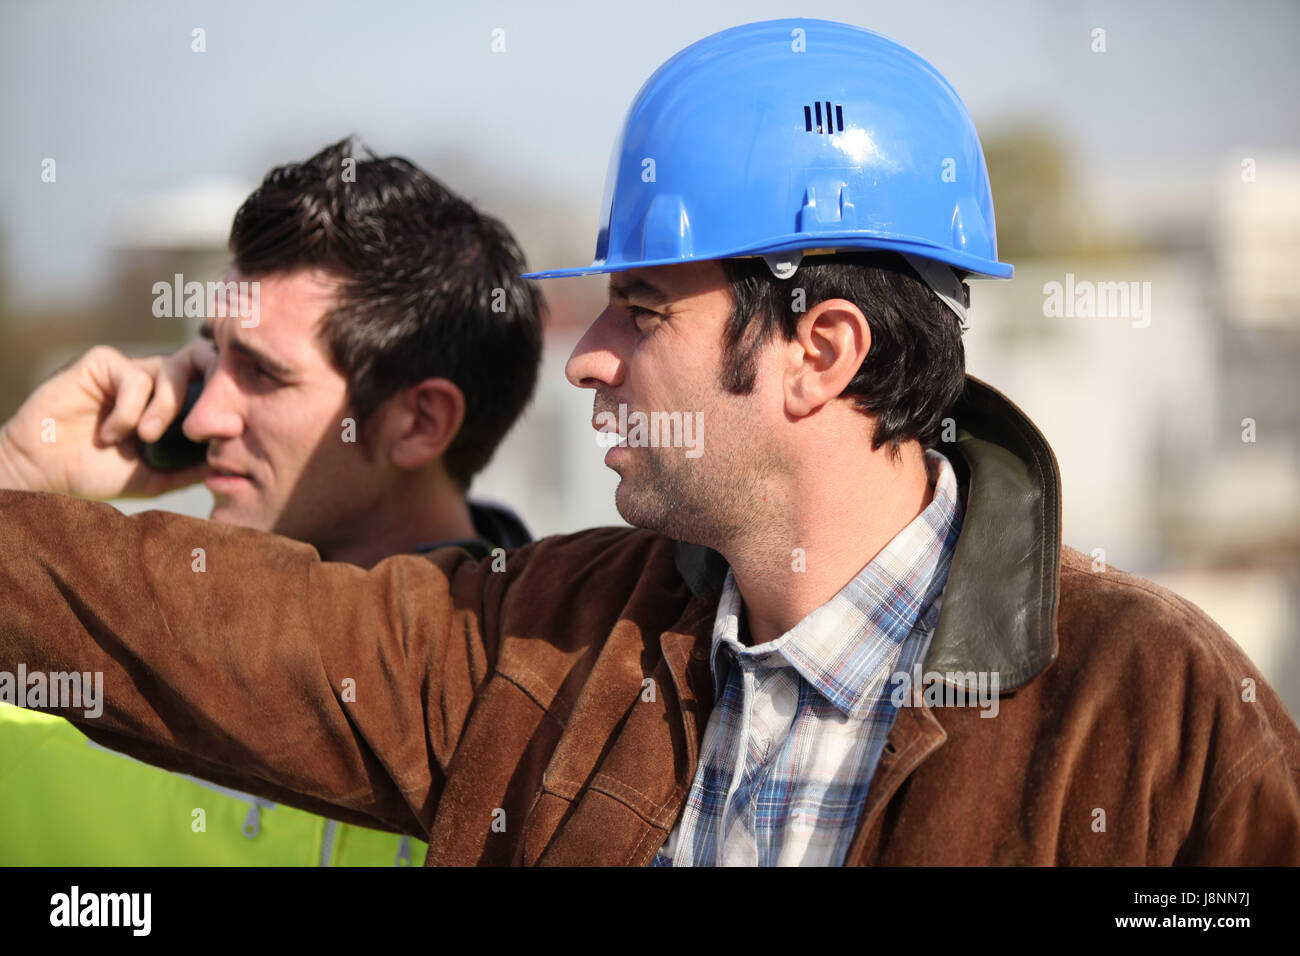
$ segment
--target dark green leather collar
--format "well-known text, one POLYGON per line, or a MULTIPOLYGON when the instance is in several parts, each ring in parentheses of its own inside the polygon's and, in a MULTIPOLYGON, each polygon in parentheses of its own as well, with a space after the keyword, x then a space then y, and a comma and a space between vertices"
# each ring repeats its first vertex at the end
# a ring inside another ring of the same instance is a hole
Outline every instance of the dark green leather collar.
POLYGON ((963 393, 951 412, 956 424, 956 441, 938 446, 950 460, 966 493, 966 510, 944 593, 939 623, 925 663, 926 671, 998 672, 1000 692, 1012 691, 1028 682, 1055 659, 1060 551, 1060 476, 1056 459, 1046 440, 1022 410, 994 388, 968 375, 963 393))
MULTIPOLYGON (((965 389, 950 413, 956 424, 955 442, 941 442, 937 448, 950 459, 965 497, 965 514, 944 594, 939 623, 924 665, 926 671, 998 673, 999 692, 1013 691, 1027 683, 1055 659, 1060 550, 1060 475, 1055 456, 1042 434, 1016 405, 986 383, 967 375, 965 389)), ((677 568, 698 598, 712 597, 720 588, 727 568, 726 560, 709 548, 678 542, 676 556, 677 568)))

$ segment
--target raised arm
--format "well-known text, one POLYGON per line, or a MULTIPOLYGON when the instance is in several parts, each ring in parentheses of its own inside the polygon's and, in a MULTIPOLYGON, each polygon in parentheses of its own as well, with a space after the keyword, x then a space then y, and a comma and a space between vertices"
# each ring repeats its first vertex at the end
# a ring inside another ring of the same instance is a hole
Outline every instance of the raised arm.
POLYGON ((188 381, 204 376, 214 359, 211 344, 200 338, 170 355, 133 359, 108 346, 97 346, 38 386, 11 418, 0 426, 0 488, 59 492, 100 499, 122 496, 151 496, 200 481, 208 471, 205 463, 166 473, 149 467, 141 456, 141 441, 157 441, 181 409, 188 381))
POLYGON ((25 671, 30 707, 33 675, 43 675, 48 686, 68 686, 49 675, 73 672, 102 674, 102 715, 84 697, 79 706, 45 707, 72 721, 93 740, 140 759, 351 822, 426 835, 470 705, 494 663, 495 639, 482 631, 483 606, 498 606, 507 578, 456 549, 390 559, 368 572, 349 564, 322 563, 312 547, 273 535, 155 511, 128 517, 105 505, 45 493, 0 491, 0 695, 25 671))

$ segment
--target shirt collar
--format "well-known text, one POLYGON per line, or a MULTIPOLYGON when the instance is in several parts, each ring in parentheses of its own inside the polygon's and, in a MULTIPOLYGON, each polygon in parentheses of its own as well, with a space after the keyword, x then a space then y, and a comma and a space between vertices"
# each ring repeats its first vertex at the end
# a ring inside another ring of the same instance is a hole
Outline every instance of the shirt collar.
POLYGON ((934 630, 938 609, 935 599, 942 593, 961 525, 962 509, 955 472, 945 455, 933 449, 925 451, 926 472, 936 485, 932 502, 885 546, 876 557, 827 602, 775 640, 750 648, 740 642, 743 602, 730 568, 727 572, 715 619, 711 655, 715 700, 720 699, 732 653, 759 663, 778 654, 781 664, 791 666, 828 701, 850 718, 860 718, 878 695, 884 662, 914 629, 934 630))

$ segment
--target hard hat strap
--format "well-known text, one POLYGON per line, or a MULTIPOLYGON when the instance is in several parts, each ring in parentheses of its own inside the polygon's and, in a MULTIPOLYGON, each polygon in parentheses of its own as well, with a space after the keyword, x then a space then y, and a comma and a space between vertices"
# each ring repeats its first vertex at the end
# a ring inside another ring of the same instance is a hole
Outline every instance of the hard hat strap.
POLYGON ((775 277, 782 280, 787 279, 795 274, 803 258, 803 252, 799 250, 763 254, 762 257, 775 277))
POLYGON ((969 288, 946 263, 902 252, 903 257, 930 287, 948 306, 958 317, 963 330, 967 328, 969 303, 969 288))
MULTIPOLYGON (((900 253, 921 278, 958 317, 963 330, 967 328, 969 304, 969 288, 950 266, 938 261, 905 253, 900 253)), ((800 266, 804 253, 801 249, 781 252, 763 254, 762 257, 775 277, 782 280, 791 278, 800 266)))

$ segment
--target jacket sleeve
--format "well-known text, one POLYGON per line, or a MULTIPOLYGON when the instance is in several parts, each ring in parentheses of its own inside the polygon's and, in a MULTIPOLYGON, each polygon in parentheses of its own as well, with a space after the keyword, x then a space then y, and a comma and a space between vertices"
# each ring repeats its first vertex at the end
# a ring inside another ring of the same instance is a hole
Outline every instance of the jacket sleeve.
POLYGON ((110 506, 44 493, 0 491, 0 692, 7 671, 12 692, 21 669, 27 676, 28 707, 38 683, 60 673, 80 672, 88 688, 102 674, 102 701, 47 709, 72 721, 93 740, 139 759, 349 822, 427 837, 449 764, 477 692, 494 666, 495 640, 485 633, 486 606, 499 607, 507 577, 456 548, 388 559, 372 570, 321 561, 312 547, 277 536, 159 512, 126 517, 110 506))
POLYGON ((1300 731, 1279 695, 1255 669, 1239 647, 1211 621, 1213 629, 1224 636, 1231 655, 1227 681, 1218 680, 1201 695, 1208 699, 1230 687, 1229 704, 1218 711, 1224 718, 1213 734, 1219 751, 1215 764, 1223 768, 1215 785, 1204 788, 1203 797, 1214 795, 1197 818, 1174 863, 1178 865, 1247 866, 1300 866, 1300 731), (1249 703, 1242 702, 1239 675, 1250 674, 1255 685, 1256 699, 1249 703))
POLYGON ((1252 771, 1237 784, 1204 824, 1191 834, 1179 854, 1177 865, 1248 866, 1298 866, 1300 862, 1300 772, 1287 764, 1284 753, 1280 752, 1252 771))

